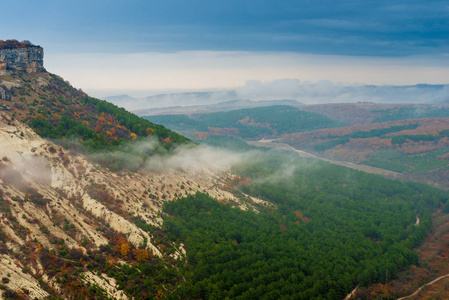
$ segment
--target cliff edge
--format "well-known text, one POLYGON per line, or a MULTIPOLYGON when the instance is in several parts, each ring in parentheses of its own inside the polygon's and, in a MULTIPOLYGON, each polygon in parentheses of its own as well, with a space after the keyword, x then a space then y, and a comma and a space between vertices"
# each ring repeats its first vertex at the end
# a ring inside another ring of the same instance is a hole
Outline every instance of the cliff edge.
POLYGON ((43 66, 43 62, 44 52, 42 47, 34 45, 27 41, 21 42, 13 40, 9 40, 5 41, 0 40, 0 74, 4 73, 8 70, 13 70, 24 71, 28 73, 32 73, 36 72, 45 71, 43 66))

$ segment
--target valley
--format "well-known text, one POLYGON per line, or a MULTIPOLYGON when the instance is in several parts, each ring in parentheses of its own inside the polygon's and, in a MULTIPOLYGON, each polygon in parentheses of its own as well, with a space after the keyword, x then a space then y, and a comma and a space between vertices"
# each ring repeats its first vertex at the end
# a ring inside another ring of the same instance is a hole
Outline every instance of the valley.
POLYGON ((8 56, 0 75, 0 292, 5 299, 281 299, 342 299, 357 287, 354 298, 402 297, 447 271, 444 258, 447 215, 449 208, 445 179, 449 126, 447 112, 424 108, 418 118, 411 117, 414 106, 386 106, 373 104, 314 106, 263 105, 202 114, 149 116, 142 118, 106 101, 94 98, 75 88, 62 78, 43 69, 43 49, 28 43, 9 43, 14 56, 8 56), (350 120, 361 108, 366 110, 363 118, 350 120))

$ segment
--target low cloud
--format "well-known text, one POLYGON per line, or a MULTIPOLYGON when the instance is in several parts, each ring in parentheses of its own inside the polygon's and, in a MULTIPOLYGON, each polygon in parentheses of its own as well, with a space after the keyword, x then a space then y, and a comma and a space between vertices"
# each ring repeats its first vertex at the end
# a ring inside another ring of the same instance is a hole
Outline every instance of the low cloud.
POLYGON ((145 165, 145 168, 154 171, 178 170, 199 171, 207 170, 213 172, 215 172, 229 168, 232 166, 245 160, 245 157, 248 158, 248 154, 243 154, 202 145, 198 146, 189 148, 181 147, 177 148, 172 155, 152 157, 145 165))
POLYGON ((149 138, 138 142, 125 145, 122 149, 116 151, 90 155, 97 162, 107 163, 114 168, 117 166, 133 170, 141 168, 156 172, 183 171, 188 171, 193 172, 206 170, 211 172, 215 172, 226 169, 248 158, 248 154, 244 154, 216 148, 204 145, 192 146, 179 146, 169 151, 159 142, 154 139, 149 138))
POLYGON ((401 86, 347 85, 335 83, 329 81, 307 82, 302 82, 298 79, 283 79, 269 82, 253 81, 249 81, 242 87, 235 90, 239 98, 254 100, 279 100, 288 99, 297 100, 306 104, 329 103, 343 103, 366 102, 389 103, 418 103, 441 102, 449 99, 449 85, 423 85, 401 86))
POLYGON ((7 184, 21 188, 29 186, 31 182, 48 185, 51 184, 51 176, 52 174, 51 167, 48 160, 44 157, 32 156, 19 156, 10 161, 9 159, 5 158, 2 164, 0 161, 0 179, 7 184))

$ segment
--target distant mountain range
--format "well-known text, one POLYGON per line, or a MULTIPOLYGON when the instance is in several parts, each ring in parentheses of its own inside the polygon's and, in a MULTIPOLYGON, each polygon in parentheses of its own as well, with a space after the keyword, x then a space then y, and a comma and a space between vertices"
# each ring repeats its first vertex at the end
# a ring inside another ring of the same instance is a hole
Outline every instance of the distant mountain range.
POLYGON ((197 92, 175 93, 160 94, 141 98, 135 98, 128 95, 122 95, 106 97, 103 99, 130 110, 143 109, 149 109, 165 107, 182 106, 188 106, 212 104, 224 101, 234 100, 238 97, 235 91, 213 91, 209 92, 197 92))
POLYGON ((281 101, 274 104, 296 106, 302 104, 345 103, 370 102, 377 103, 409 103, 413 104, 436 103, 447 103, 449 99, 449 85, 434 85, 424 84, 397 86, 358 85, 358 86, 339 85, 328 82, 291 84, 291 86, 273 87, 261 87, 261 90, 254 91, 246 87, 237 88, 233 90, 177 93, 168 93, 139 98, 132 97, 127 94, 107 97, 103 99, 142 115, 167 114, 175 114, 180 112, 185 113, 185 107, 189 106, 193 113, 229 110, 272 105, 274 101, 281 101), (294 101, 288 104, 284 101, 294 101))
POLYGON ((205 105, 179 106, 134 110, 133 112, 139 116, 165 115, 172 114, 196 114, 216 112, 222 112, 250 108, 264 107, 276 105, 286 105, 295 107, 302 106, 303 103, 293 100, 270 100, 262 101, 240 100, 233 100, 229 101, 221 102, 215 104, 205 105))

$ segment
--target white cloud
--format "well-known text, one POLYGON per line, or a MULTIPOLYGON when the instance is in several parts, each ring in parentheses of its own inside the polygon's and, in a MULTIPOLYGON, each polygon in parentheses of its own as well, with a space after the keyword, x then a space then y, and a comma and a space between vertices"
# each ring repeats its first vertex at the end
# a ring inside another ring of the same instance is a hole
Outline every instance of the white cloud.
MULTIPOLYGON (((401 85, 408 84, 427 83, 431 84, 448 83, 449 73, 449 60, 446 56, 392 58, 374 57, 352 57, 302 54, 285 52, 226 52, 204 51, 187 51, 170 53, 104 54, 57 54, 47 53, 45 65, 49 71, 60 75, 77 87, 87 91, 153 91, 194 90, 227 89, 245 85, 248 80, 255 80, 269 82, 285 78, 299 78, 304 81, 315 82, 325 80, 336 82, 401 85)), ((276 85, 283 84, 279 81, 276 85)))

